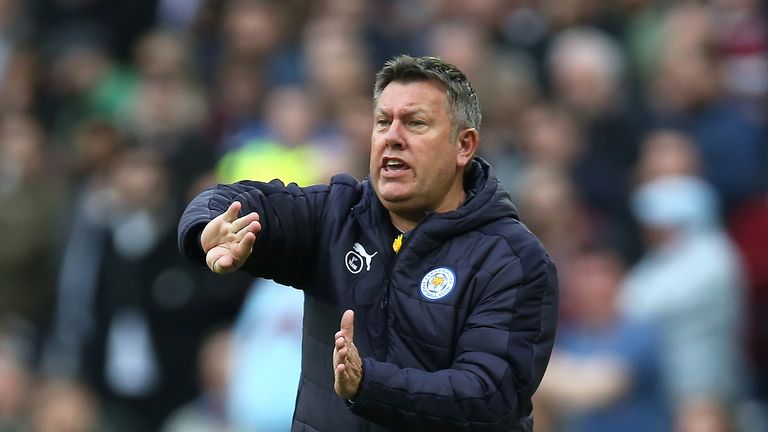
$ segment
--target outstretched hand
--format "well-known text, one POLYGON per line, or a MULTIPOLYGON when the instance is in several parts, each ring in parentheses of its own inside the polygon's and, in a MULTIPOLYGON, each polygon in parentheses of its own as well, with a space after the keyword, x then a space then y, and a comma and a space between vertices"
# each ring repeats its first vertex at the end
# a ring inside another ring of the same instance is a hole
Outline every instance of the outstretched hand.
POLYGON ((334 377, 334 389, 339 396, 345 399, 353 399, 357 393, 363 376, 362 365, 362 361, 356 348, 353 342, 354 331, 353 327, 354 319, 354 313, 351 309, 344 312, 341 320, 340 329, 335 336, 335 345, 333 355, 334 377))
POLYGON ((261 229, 258 213, 253 212, 238 219, 238 215, 242 205, 236 201, 229 206, 226 212, 211 220, 204 228, 201 235, 201 244, 206 256, 206 263, 213 272, 221 274, 232 272, 240 268, 251 254, 257 235, 261 229))

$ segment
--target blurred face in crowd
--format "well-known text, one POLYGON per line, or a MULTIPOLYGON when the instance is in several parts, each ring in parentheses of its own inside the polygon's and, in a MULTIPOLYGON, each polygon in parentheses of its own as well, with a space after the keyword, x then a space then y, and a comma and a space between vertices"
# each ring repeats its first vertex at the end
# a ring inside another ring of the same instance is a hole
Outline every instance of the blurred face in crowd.
POLYGON ((623 266, 620 258, 607 251, 595 251, 583 253, 576 257, 572 263, 568 296, 569 302, 577 319, 584 325, 592 327, 600 327, 612 324, 616 316, 616 298, 623 279, 623 266))
POLYGON ((165 199, 167 191, 167 174, 165 165, 158 155, 149 151, 137 150, 139 151, 130 152, 122 156, 114 170, 112 179, 115 190, 124 204, 133 209, 149 209, 159 207, 165 199))
POLYGON ((555 108, 541 105, 529 108, 522 114, 520 133, 521 137, 520 144, 527 158, 533 163, 569 171, 584 151, 584 144, 581 138, 581 132, 576 121, 569 112, 555 108))
POLYGON ((304 43, 310 74, 310 81, 313 87, 322 95, 331 101, 347 100, 360 94, 366 94, 370 85, 369 55, 366 48, 357 37, 336 18, 325 18, 313 22, 308 28, 304 36, 304 43))
POLYGON ((267 55, 279 44, 281 37, 281 18, 275 9, 265 2, 257 2, 244 0, 230 2, 224 12, 223 22, 224 40, 228 49, 238 56, 249 58, 262 58, 267 55))
POLYGON ((44 384, 37 395, 32 411, 31 421, 35 432, 72 432, 97 430, 99 421, 99 409, 98 402, 86 388, 75 382, 64 380, 55 380, 44 384))
POLYGON ((371 142, 370 179, 382 203, 393 215, 393 221, 398 228, 408 230, 420 221, 427 211, 445 212, 458 208, 464 197, 462 181, 464 167, 470 162, 477 145, 477 131, 473 129, 461 129, 453 136, 453 120, 445 87, 435 81, 417 81, 413 82, 392 82, 384 88, 374 109, 374 123, 371 142), (398 219, 407 219, 405 226, 398 225, 398 219))
POLYGON ((28 178, 40 172, 43 155, 43 137, 41 129, 35 120, 29 117, 21 115, 10 115, 0 120, 0 173, 17 179, 28 178))
POLYGON ((691 137, 680 131, 662 129, 649 134, 642 144, 640 150, 640 155, 637 165, 637 174, 639 182, 646 182, 664 177, 685 175, 690 176, 700 175, 700 158, 696 146, 691 137))
POLYGON ((30 387, 30 375, 16 355, 6 350, 0 350, 0 418, 13 418, 21 413, 30 387))
POLYGON ((273 89, 267 97, 265 111, 269 123, 283 144, 291 147, 306 144, 310 139, 316 122, 315 115, 314 102, 308 93, 301 87, 285 86, 273 89))
POLYGON ((717 63, 699 51, 680 51, 670 50, 662 60, 659 72, 655 78, 655 96, 658 102, 665 108, 674 112, 691 110, 705 105, 717 96, 720 78, 717 63))

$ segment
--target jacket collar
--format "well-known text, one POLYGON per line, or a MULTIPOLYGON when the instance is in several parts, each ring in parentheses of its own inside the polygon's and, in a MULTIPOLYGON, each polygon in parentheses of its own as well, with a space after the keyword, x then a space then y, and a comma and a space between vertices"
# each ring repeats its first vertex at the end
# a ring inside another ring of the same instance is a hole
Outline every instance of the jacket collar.
MULTIPOLYGON (((489 163, 479 157, 475 157, 465 177, 465 188, 468 197, 459 208, 453 211, 442 213, 430 213, 412 231, 408 243, 428 248, 451 238, 476 229, 498 219, 510 217, 518 220, 518 214, 508 193, 496 178, 489 163)), ((387 236, 391 222, 387 211, 381 203, 367 177, 363 182, 363 195, 360 203, 353 208, 353 212, 363 229, 375 232, 375 236, 387 236)), ((392 241, 387 238, 382 244, 392 241)))

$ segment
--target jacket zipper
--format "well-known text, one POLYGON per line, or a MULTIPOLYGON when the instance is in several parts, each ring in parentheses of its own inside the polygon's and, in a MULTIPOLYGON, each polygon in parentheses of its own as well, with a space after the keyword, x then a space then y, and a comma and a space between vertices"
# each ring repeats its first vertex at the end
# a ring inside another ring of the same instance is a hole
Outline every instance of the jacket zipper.
MULTIPOLYGON (((388 313, 389 299, 391 288, 391 279, 392 271, 396 264, 400 256, 406 248, 414 234, 435 212, 431 212, 406 236, 405 235, 400 249, 391 260, 389 264, 389 268, 386 270, 384 279, 382 284, 383 288, 382 298, 380 302, 380 309, 384 316, 384 344, 387 348, 389 345, 388 331, 390 318, 388 313)), ((371 237, 367 230, 363 230, 363 235, 374 244, 379 244, 378 240, 371 237)), ((353 207, 352 212, 353 217, 357 218, 357 213, 353 207)), ((384 249, 388 251, 390 249, 384 249)))
MULTIPOLYGON (((405 250, 416 232, 435 212, 431 212, 425 216, 425 217, 408 235, 404 235, 403 242, 398 252, 394 256, 386 273, 383 286, 384 290, 383 297, 381 303, 381 309, 384 310, 388 307, 390 291, 392 271, 401 255, 405 250)), ((385 316, 388 320, 388 316, 386 313, 385 316)))

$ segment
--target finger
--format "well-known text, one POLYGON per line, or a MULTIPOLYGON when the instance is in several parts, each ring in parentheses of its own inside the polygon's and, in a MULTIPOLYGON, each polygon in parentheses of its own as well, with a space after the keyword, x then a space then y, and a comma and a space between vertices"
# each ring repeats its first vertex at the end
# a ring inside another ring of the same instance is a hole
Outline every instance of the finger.
POLYGON ((234 264, 234 260, 231 255, 222 255, 217 259, 215 260, 211 269, 216 273, 221 274, 230 272, 234 264))
POLYGON ((237 233, 250 226, 254 222, 259 220, 259 216, 257 212, 252 212, 242 217, 238 218, 231 222, 229 228, 230 232, 234 232, 237 233))
POLYGON ((354 316, 354 312, 351 310, 346 310, 343 315, 341 319, 341 323, 340 325, 342 334, 351 341, 353 340, 354 328, 353 330, 354 316))
POLYGON ((339 364, 338 357, 338 351, 335 347, 333 353, 333 365, 334 371, 338 364, 339 364))
POLYGON ((233 253, 238 262, 242 263, 244 261, 251 255, 256 238, 255 234, 251 233, 247 233, 244 238, 240 242, 236 244, 234 248, 233 253))
POLYGON ((227 210, 224 214, 224 220, 227 222, 232 222, 236 220, 242 206, 242 205, 239 201, 235 201, 231 203, 227 210))
POLYGON ((344 337, 342 336, 336 338, 335 341, 335 345, 336 349, 340 349, 345 347, 346 345, 346 341, 344 337))
POLYGON ((221 257, 218 255, 214 256, 214 254, 210 252, 206 254, 206 264, 210 270, 215 272, 216 261, 221 257))
POLYGON ((347 358, 348 350, 345 348, 343 348, 338 350, 337 355, 337 359, 338 363, 346 363, 348 356, 347 358))
POLYGON ((338 379, 342 381, 348 379, 347 368, 345 363, 341 363, 336 367, 336 372, 338 379))
POLYGON ((257 221, 252 221, 252 222, 235 233, 235 242, 241 242, 248 233, 258 234, 261 229, 261 224, 257 221))
POLYGON ((356 347, 354 343, 348 340, 345 340, 345 348, 347 349, 348 355, 349 356, 353 356, 357 355, 357 351, 356 347))

